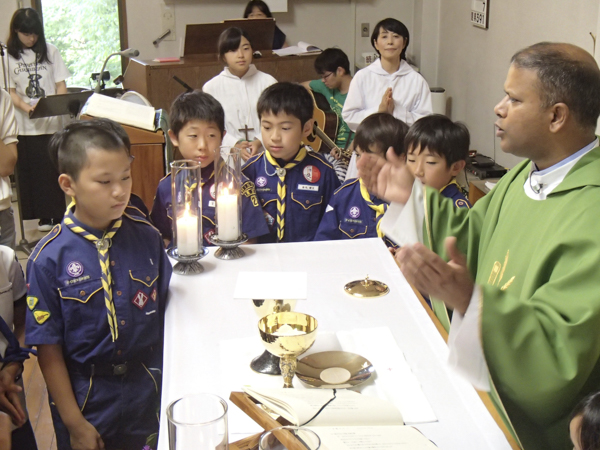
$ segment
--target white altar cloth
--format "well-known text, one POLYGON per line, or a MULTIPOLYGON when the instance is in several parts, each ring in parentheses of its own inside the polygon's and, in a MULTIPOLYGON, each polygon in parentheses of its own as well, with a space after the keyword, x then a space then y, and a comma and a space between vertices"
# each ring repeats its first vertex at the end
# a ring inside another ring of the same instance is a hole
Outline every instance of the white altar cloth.
MULTIPOLYGON (((312 315, 318 319, 317 350, 330 350, 319 344, 319 333, 325 336, 340 332, 379 327, 389 328, 438 420, 413 425, 441 449, 509 450, 510 446, 471 385, 458 376, 447 366, 448 348, 381 240, 368 239, 301 243, 251 245, 243 247, 247 256, 232 262, 214 259, 212 247, 209 255, 200 261, 205 270, 202 274, 191 276, 173 275, 165 320, 165 340, 161 422, 159 449, 168 450, 167 422, 165 409, 170 402, 186 394, 205 392, 217 394, 228 401, 230 443, 262 429, 251 423, 229 399, 230 391, 241 390, 241 384, 247 384, 277 387, 283 386, 281 377, 250 375, 248 367, 250 359, 229 358, 236 340, 249 339, 256 350, 249 356, 257 356, 264 350, 258 338, 257 324, 258 320, 249 301, 233 300, 238 272, 259 271, 304 271, 308 273, 308 299, 298 301, 294 310, 312 315), (347 282, 363 278, 367 275, 390 286, 390 294, 377 299, 354 299, 342 290, 347 282), (240 385, 230 385, 239 378, 240 385)), ((360 353, 369 360, 369 355, 360 353)))

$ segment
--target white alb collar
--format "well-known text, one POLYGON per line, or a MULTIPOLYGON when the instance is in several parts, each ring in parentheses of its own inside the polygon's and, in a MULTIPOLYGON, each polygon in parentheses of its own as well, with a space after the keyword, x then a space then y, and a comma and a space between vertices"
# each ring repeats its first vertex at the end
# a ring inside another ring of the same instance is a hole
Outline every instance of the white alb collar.
POLYGON ((550 193, 562 182, 568 173, 581 158, 591 150, 599 145, 599 140, 595 139, 594 141, 575 153, 556 164, 546 169, 539 171, 536 165, 531 161, 531 166, 530 173, 525 182, 523 187, 526 194, 531 199, 540 201, 545 200, 550 193))

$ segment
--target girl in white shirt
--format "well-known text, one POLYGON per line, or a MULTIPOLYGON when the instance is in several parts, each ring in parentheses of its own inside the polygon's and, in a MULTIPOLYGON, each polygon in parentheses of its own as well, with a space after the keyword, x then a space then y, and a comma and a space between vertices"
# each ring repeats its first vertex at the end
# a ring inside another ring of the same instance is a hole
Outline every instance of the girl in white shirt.
MULTIPOLYGON (((371 43, 380 56, 376 61, 356 73, 352 80, 342 113, 343 119, 354 132, 365 117, 374 113, 381 112, 386 112, 401 120, 410 126, 418 119, 432 113, 432 106, 429 86, 423 77, 406 62, 406 50, 410 40, 408 30, 404 24, 394 18, 388 18, 377 23, 371 37, 371 43)), ((346 179, 357 176, 355 154, 350 163, 346 179)))
POLYGON ((7 43, 8 61, 9 92, 15 107, 15 113, 19 130, 18 157, 17 169, 22 216, 23 220, 40 219, 38 227, 41 231, 49 231, 53 222, 59 223, 66 209, 64 196, 58 184, 58 173, 50 161, 47 148, 51 135, 62 129, 62 117, 30 119, 29 114, 35 107, 40 98, 57 94, 66 94, 67 90, 65 81, 70 75, 56 47, 46 42, 42 23, 36 11, 31 8, 23 8, 15 11, 10 24, 10 33, 7 43))
POLYGON ((210 94, 220 102, 224 109, 226 134, 223 140, 223 145, 230 146, 236 146, 243 149, 242 156, 244 160, 258 153, 262 147, 260 127, 260 123, 256 107, 258 99, 265 88, 277 82, 275 78, 268 74, 257 70, 252 63, 253 50, 250 40, 246 32, 239 28, 233 27, 225 30, 221 35, 218 42, 219 57, 225 62, 226 66, 221 73, 207 82, 203 87, 203 91, 210 94))

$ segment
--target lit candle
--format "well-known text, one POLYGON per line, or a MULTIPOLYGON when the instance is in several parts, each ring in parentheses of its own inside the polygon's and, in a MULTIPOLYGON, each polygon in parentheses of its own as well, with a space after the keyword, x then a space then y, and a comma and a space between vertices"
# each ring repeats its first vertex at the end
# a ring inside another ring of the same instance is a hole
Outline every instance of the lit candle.
POLYGON ((176 224, 177 228, 177 244, 178 254, 182 256, 198 255, 199 246, 198 245, 199 236, 198 238, 198 217, 189 213, 189 207, 186 207, 183 215, 177 218, 176 224))
POLYGON ((217 213, 218 239, 222 241, 235 241, 239 239, 240 235, 239 229, 238 206, 238 196, 235 190, 233 194, 229 194, 228 188, 224 188, 219 194, 217 198, 217 213))

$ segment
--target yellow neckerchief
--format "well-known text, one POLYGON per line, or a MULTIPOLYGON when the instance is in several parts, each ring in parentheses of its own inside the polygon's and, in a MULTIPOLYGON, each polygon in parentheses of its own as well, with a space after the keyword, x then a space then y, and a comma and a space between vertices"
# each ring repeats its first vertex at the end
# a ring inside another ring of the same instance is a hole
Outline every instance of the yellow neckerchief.
POLYGON ((110 268, 109 248, 112 242, 111 240, 122 224, 122 219, 120 218, 113 222, 110 228, 104 232, 103 237, 98 237, 79 226, 75 224, 74 220, 73 210, 70 208, 65 216, 64 221, 65 225, 73 232, 80 235, 94 244, 98 252, 99 263, 101 270, 101 277, 104 293, 105 304, 107 311, 107 317, 113 342, 117 340, 118 336, 118 326, 116 312, 112 295, 112 278, 110 268))
POLYGON ((371 196, 368 191, 362 179, 359 177, 360 191, 361 195, 369 207, 375 211, 377 223, 376 228, 378 237, 382 238, 384 235, 380 228, 380 223, 382 218, 388 207, 388 203, 383 203, 379 205, 375 205, 371 199, 371 196))
POLYGON ((442 187, 439 191, 441 193, 449 186, 453 184, 457 186, 458 187, 460 192, 462 192, 462 188, 461 187, 456 180, 456 179, 454 176, 449 183, 442 187))
POLYGON ((296 156, 283 167, 281 167, 268 151, 264 152, 268 161, 276 168, 276 172, 272 174, 265 173, 271 176, 276 175, 278 178, 277 195, 278 193, 277 204, 277 241, 282 242, 284 234, 285 216, 286 186, 285 181, 286 171, 293 168, 298 164, 303 161, 307 154, 306 147, 302 146, 296 156))

